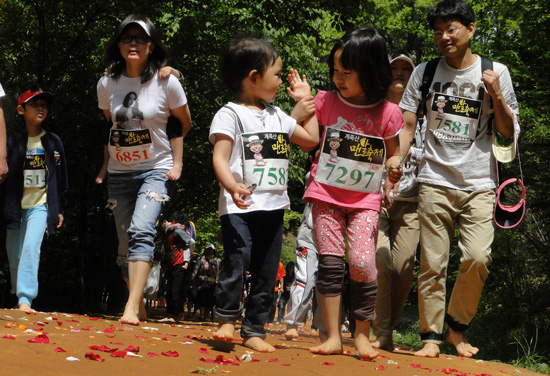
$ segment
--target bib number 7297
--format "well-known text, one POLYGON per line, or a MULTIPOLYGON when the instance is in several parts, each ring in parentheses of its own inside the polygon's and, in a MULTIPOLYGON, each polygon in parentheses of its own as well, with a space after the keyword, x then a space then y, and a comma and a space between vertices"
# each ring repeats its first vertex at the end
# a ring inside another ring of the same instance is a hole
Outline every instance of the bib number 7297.
POLYGON ((331 163, 326 163, 325 168, 329 171, 326 177, 327 182, 331 180, 335 182, 340 184, 344 184, 348 186, 352 186, 357 185, 363 181, 367 181, 363 188, 367 188, 371 182, 375 173, 372 171, 368 171, 364 173, 358 169, 354 169, 350 171, 344 166, 338 166, 336 169, 336 165, 331 163))

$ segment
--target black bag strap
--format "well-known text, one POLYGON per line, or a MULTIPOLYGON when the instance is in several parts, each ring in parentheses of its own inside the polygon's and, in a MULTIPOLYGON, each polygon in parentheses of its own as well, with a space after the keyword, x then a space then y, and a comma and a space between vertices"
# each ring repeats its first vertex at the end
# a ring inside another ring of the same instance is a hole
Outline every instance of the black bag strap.
POLYGON ((437 67, 441 58, 435 58, 427 62, 423 75, 422 82, 420 87, 421 95, 421 99, 418 106, 416 114, 418 120, 421 125, 423 121, 423 118, 427 112, 426 103, 430 93, 430 89, 435 73, 437 67))

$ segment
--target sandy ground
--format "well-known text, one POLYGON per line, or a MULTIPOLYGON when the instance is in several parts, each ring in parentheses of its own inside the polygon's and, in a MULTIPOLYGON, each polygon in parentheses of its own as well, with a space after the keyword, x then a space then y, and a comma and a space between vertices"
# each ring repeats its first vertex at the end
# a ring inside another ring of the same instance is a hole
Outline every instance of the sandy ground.
POLYGON ((211 339, 215 326, 210 323, 186 322, 179 324, 164 324, 152 321, 144 322, 138 327, 121 325, 115 317, 109 319, 60 313, 28 313, 5 309, 0 311, 0 375, 178 375, 202 372, 217 375, 223 374, 264 376, 271 375, 357 375, 404 376, 443 375, 466 376, 518 376, 541 375, 536 373, 504 364, 445 355, 437 359, 414 358, 412 349, 401 348, 392 353, 381 351, 380 356, 373 361, 362 361, 355 357, 352 339, 346 336, 344 340, 344 355, 323 356, 311 354, 307 349, 319 342, 317 336, 308 329, 300 329, 300 339, 288 341, 284 338, 284 325, 270 324, 267 341, 276 347, 276 352, 268 354, 254 353, 242 346, 240 338, 235 340, 233 344, 220 345, 211 339))

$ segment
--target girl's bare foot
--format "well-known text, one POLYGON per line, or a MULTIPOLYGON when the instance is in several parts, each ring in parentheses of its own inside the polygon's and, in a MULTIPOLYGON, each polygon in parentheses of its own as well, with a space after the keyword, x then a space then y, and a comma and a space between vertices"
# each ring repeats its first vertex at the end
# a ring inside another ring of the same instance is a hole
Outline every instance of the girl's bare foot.
POLYGON ((218 330, 213 334, 213 337, 215 341, 229 343, 233 341, 233 336, 235 328, 234 324, 232 323, 220 323, 218 330))
POLYGON ((450 328, 449 327, 445 336, 445 340, 449 343, 455 346, 457 353, 461 356, 470 358, 471 357, 478 353, 479 349, 471 345, 467 340, 464 332, 455 331, 450 328))
POLYGON ((312 353, 324 355, 338 354, 342 354, 343 350, 341 340, 334 338, 333 339, 329 338, 319 346, 308 348, 312 353))
POLYGON ((394 351, 393 339, 391 335, 389 336, 378 336, 376 340, 372 343, 372 347, 376 349, 380 349, 392 352, 394 351))
POLYGON ((299 335, 296 328, 291 328, 287 330, 284 335, 285 335, 286 340, 290 340, 299 338, 299 335))
POLYGON ((416 354, 413 355, 422 357, 435 358, 439 357, 440 354, 439 345, 438 345, 434 343, 425 343, 423 348, 415 353, 416 354))
POLYGON ((374 350, 371 344, 368 336, 361 332, 359 334, 356 330, 354 338, 355 347, 358 353, 359 359, 373 359, 375 358, 380 354, 374 350))
POLYGON ((258 352, 274 352, 275 348, 260 337, 251 337, 243 340, 243 346, 247 347, 254 350, 258 352))
POLYGON ((21 311, 28 312, 35 312, 31 307, 29 304, 25 303, 20 303, 17 309, 21 311))

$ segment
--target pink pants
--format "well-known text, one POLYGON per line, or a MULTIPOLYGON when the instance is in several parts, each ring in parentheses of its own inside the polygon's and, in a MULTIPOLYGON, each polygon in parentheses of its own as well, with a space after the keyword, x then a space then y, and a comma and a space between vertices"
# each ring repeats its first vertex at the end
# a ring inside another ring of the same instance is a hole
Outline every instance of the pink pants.
POLYGON ((347 242, 349 247, 348 256, 351 280, 358 282, 372 282, 377 280, 377 272, 375 258, 378 233, 379 213, 369 209, 357 209, 344 207, 317 200, 314 200, 312 210, 315 236, 319 255, 330 255, 344 258, 346 254, 346 244, 345 239, 347 233, 347 242))

